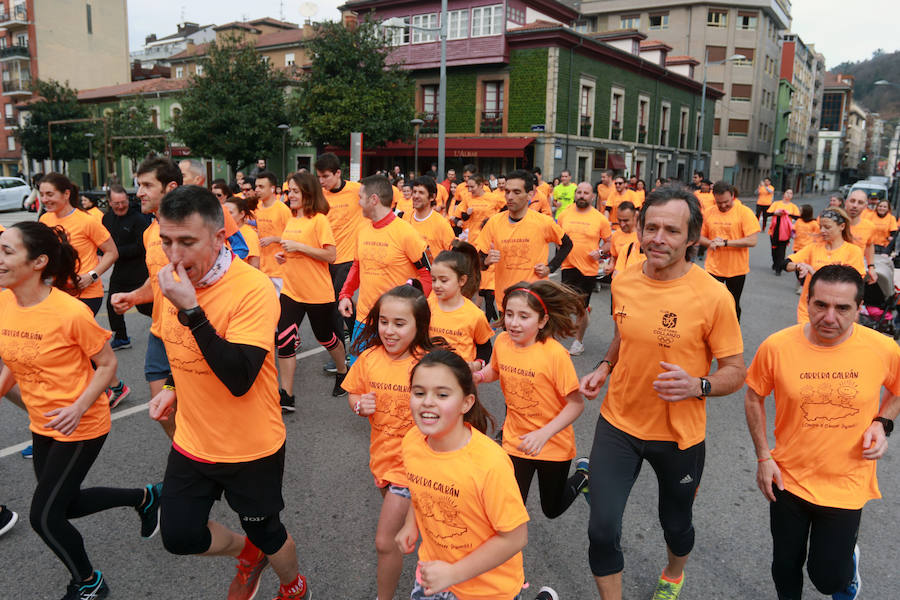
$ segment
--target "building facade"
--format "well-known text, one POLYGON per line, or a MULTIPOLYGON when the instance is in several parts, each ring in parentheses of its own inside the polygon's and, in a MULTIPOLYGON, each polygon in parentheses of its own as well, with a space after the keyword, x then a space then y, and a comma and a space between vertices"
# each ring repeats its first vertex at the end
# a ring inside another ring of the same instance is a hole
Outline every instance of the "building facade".
POLYGON ((833 190, 848 182, 851 176, 855 176, 855 165, 852 174, 847 166, 847 135, 852 99, 853 77, 826 72, 824 78, 819 130, 817 136, 818 143, 816 169, 816 186, 821 192, 833 190))
POLYGON ((186 50, 189 44, 198 45, 213 41, 216 36, 213 25, 201 25, 190 22, 185 22, 177 25, 176 33, 159 38, 153 33, 146 36, 144 45, 142 49, 131 53, 130 57, 133 65, 136 61, 143 69, 151 69, 156 65, 169 66, 169 58, 186 50))

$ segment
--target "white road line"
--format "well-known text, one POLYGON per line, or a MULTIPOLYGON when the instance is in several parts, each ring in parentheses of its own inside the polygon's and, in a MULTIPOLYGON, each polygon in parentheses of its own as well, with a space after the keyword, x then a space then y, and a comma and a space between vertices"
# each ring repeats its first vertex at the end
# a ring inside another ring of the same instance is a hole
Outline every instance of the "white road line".
MULTIPOLYGON (((113 412, 111 416, 112 421, 147 411, 149 403, 145 403, 113 412)), ((31 441, 26 441, 21 443, 0 449, 0 458, 15 454, 20 452, 31 444, 31 441)), ((297 358, 303 358, 325 351, 325 347, 317 346, 318 347, 297 354, 297 358)))

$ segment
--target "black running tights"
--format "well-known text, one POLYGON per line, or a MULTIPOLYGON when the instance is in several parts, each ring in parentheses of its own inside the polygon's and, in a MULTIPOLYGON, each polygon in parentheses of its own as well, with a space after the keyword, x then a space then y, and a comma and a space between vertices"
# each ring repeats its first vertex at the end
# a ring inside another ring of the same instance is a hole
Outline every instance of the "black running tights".
POLYGON ((569 470, 571 461, 550 461, 527 459, 515 456, 510 456, 514 467, 514 471, 523 501, 527 501, 530 486, 534 476, 537 472, 542 512, 546 517, 553 519, 563 514, 578 496, 580 488, 584 481, 582 475, 578 474, 569 477, 569 470))

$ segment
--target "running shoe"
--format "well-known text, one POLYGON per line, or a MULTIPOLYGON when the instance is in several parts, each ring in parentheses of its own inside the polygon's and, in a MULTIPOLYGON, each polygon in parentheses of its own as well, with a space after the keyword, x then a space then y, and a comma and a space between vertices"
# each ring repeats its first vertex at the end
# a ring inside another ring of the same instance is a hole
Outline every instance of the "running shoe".
POLYGON ((21 456, 26 459, 32 459, 33 457, 33 445, 29 445, 21 451, 21 456))
POLYGON ((347 391, 342 388, 342 384, 347 374, 335 373, 335 383, 332 392, 332 397, 341 397, 347 395, 347 391))
POLYGON ((679 596, 685 580, 684 572, 679 583, 674 583, 666 580, 661 576, 658 581, 657 585, 651 600, 676 600, 679 596))
POLYGON ((576 339, 572 343, 568 351, 570 355, 574 356, 578 356, 583 354, 585 350, 584 344, 576 339))
POLYGON ((160 514, 160 503, 162 483, 146 485, 146 500, 143 506, 135 508, 140 518, 141 524, 141 538, 148 539, 154 537, 159 530, 160 514))
POLYGON ((61 600, 97 600, 105 598, 109 595, 109 589, 102 574, 99 570, 95 570, 91 582, 86 583, 82 582, 71 582, 68 587, 66 595, 61 600))
POLYGON ((248 561, 243 559, 238 558, 237 572, 230 585, 227 598, 229 600, 252 600, 255 596, 259 588, 261 575, 269 563, 266 555, 257 549, 258 555, 255 560, 248 561))
POLYGON ((547 586, 540 587, 540 590, 534 600, 559 600, 559 596, 555 590, 547 586))
POLYGON ((283 585, 279 587, 278 596, 273 600, 311 600, 312 596, 305 578, 301 575, 298 575, 298 580, 296 584, 287 588, 283 585))
POLYGON ((854 574, 849 584, 846 589, 832 595, 832 600, 854 600, 858 598, 861 587, 861 579, 859 569, 860 548, 856 544, 852 557, 854 569, 854 574))
POLYGON ((295 399, 293 395, 288 395, 286 391, 282 389, 279 390, 280 398, 280 405, 283 412, 295 412, 295 399))
POLYGON ((113 386, 107 389, 107 393, 109 398, 109 405, 111 409, 116 407, 129 395, 131 390, 124 382, 120 380, 117 386, 113 386))
POLYGON ((114 338, 110 343, 111 349, 115 351, 125 349, 132 348, 130 337, 125 338, 114 338))
POLYGON ((337 374, 337 368, 335 363, 333 360, 329 360, 323 367, 323 372, 330 374, 337 374))
POLYGON ((589 459, 585 457, 576 458, 575 465, 576 474, 583 474, 584 478, 584 484, 579 488, 579 492, 583 495, 589 506, 590 504, 589 479, 589 459))
POLYGON ((16 523, 18 519, 18 514, 10 510, 5 505, 0 505, 0 536, 1 536, 8 532, 16 523))

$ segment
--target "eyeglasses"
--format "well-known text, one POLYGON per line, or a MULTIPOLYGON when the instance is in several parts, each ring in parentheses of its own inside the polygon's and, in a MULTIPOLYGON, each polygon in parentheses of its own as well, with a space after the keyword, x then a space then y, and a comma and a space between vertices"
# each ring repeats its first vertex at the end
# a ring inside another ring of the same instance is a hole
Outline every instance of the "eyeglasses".
POLYGON ((616 180, 615 185, 620 186, 620 185, 624 185, 626 184, 622 181, 617 181, 616 180))

